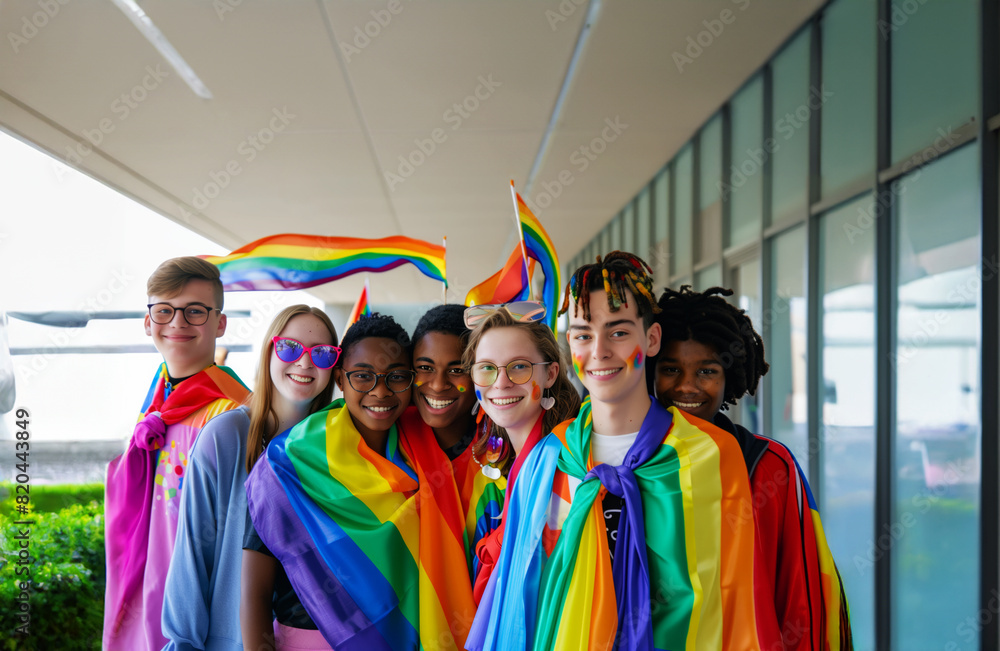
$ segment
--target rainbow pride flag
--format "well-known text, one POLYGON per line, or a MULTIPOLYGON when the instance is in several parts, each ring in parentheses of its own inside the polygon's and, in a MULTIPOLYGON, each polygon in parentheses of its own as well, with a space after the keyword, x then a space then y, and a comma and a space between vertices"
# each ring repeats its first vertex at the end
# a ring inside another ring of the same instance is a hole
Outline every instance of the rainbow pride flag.
POLYGON ((481 283, 472 288, 467 294, 465 301, 466 305, 500 304, 528 300, 530 296, 530 279, 533 274, 535 260, 530 260, 530 266, 525 264, 522 245, 518 243, 515 247, 503 268, 481 283))
POLYGON ((551 239, 541 223, 514 188, 514 184, 511 180, 511 190, 519 223, 519 231, 528 256, 538 261, 545 276, 541 299, 548 309, 546 318, 552 331, 556 333, 557 313, 559 304, 560 280, 559 262, 556 250, 551 239))
POLYGON ((372 312, 368 301, 369 288, 367 280, 349 316, 344 332, 348 329, 363 316, 370 316, 372 312))
POLYGON ((620 648, 633 650, 732 649, 759 651, 754 598, 754 521, 741 515, 752 511, 749 481, 739 445, 729 433, 653 402, 623 466, 595 465, 590 453, 592 428, 591 405, 588 398, 574 421, 562 424, 532 451, 514 484, 505 519, 505 535, 500 559, 484 594, 466 648, 560 650, 620 648), (610 556, 602 500, 608 489, 624 498, 613 563, 610 556))
POLYGON ((426 446, 427 456, 435 461, 432 476, 441 481, 449 475, 453 478, 464 515, 465 543, 470 579, 474 579, 478 570, 478 559, 474 552, 479 542, 499 526, 504 497, 504 492, 507 482, 503 477, 496 480, 490 479, 481 472, 482 467, 472 456, 472 443, 457 457, 450 461, 444 451, 440 449, 432 428, 426 425, 415 406, 411 405, 400 418, 399 424, 418 445, 426 446))
POLYGON ((271 552, 279 559, 304 607, 330 645, 337 650, 408 649, 462 649, 475 611, 464 546, 464 515, 454 482, 439 481, 430 447, 419 443, 405 427, 392 426, 384 455, 370 449, 357 430, 342 398, 272 440, 248 479, 248 505, 254 527, 271 552))
POLYGON ((219 267, 225 291, 254 291, 303 289, 329 282, 360 272, 384 272, 407 263, 413 265, 424 275, 446 284, 445 247, 403 236, 394 236, 378 239, 372 239, 293 234, 279 234, 259 239, 243 246, 224 256, 199 256, 219 267))

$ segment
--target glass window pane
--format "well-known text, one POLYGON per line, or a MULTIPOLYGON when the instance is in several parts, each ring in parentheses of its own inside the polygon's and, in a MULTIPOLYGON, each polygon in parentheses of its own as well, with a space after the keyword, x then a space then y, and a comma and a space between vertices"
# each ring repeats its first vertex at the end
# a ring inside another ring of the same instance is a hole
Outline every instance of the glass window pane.
POLYGON ((876 13, 874 0, 835 0, 826 10, 822 19, 822 83, 820 89, 811 88, 809 102, 796 120, 808 119, 813 108, 822 105, 821 135, 821 195, 825 197, 857 182, 873 178, 875 159, 875 111, 876 13))
POLYGON ((702 212, 720 199, 720 185, 722 178, 722 118, 718 112, 705 126, 701 132, 699 142, 699 194, 698 211, 702 212))
POLYGON ((894 649, 905 650, 920 648, 978 650, 979 514, 981 431, 979 373, 981 358, 979 339, 981 279, 979 218, 978 147, 973 144, 901 179, 894 186, 898 219, 897 280, 897 343, 892 360, 895 371, 896 425, 895 513, 893 519, 904 531, 892 547, 894 649), (977 622, 956 636, 956 626, 968 621, 977 622))
POLYGON ((637 200, 636 219, 636 239, 635 250, 638 255, 649 263, 655 270, 660 264, 652 247, 651 232, 652 227, 651 204, 651 193, 648 186, 643 189, 637 200))
POLYGON ((855 649, 874 650, 874 569, 871 563, 856 563, 854 559, 867 559, 873 534, 875 491, 875 319, 874 310, 875 232, 873 228, 858 230, 858 224, 871 224, 875 204, 869 195, 823 216, 820 228, 820 274, 819 285, 822 337, 821 431, 822 467, 821 486, 814 485, 821 497, 820 512, 831 551, 838 564, 850 607, 855 649))
MULTIPOLYGON (((762 327, 761 316, 760 277, 761 269, 760 258, 755 258, 730 270, 730 281, 728 285, 735 293, 727 299, 748 314, 756 330, 760 332, 762 327)), ((758 405, 763 387, 759 385, 755 395, 746 395, 740 399, 736 410, 738 422, 753 432, 761 432, 762 425, 758 405)))
POLYGON ((685 273, 690 269, 692 262, 692 222, 693 194, 692 183, 693 159, 692 147, 689 142, 677 155, 674 162, 674 173, 675 179, 672 241, 670 242, 671 262, 671 275, 685 273))
POLYGON ((771 180, 772 194, 772 209, 768 225, 806 212, 808 199, 809 149, 809 124, 798 119, 797 114, 809 109, 809 89, 811 32, 805 28, 772 62, 773 77, 772 174, 771 180))
POLYGON ((731 189, 729 197, 730 209, 729 229, 726 240, 726 246, 740 245, 756 238, 760 233, 762 221, 763 183, 763 166, 769 153, 765 149, 765 145, 763 137, 763 81, 759 74, 743 88, 733 99, 731 105, 731 155, 732 167, 729 181, 731 189))
POLYGON ((879 25, 880 35, 890 39, 892 68, 891 81, 891 143, 892 161, 898 162, 949 135, 951 129, 970 121, 977 113, 978 87, 977 63, 978 49, 977 3, 973 0, 949 0, 945 2, 918 2, 914 0, 892 0, 890 22, 879 25))
POLYGON ((622 217, 622 235, 621 246, 622 250, 635 253, 645 259, 645 256, 637 252, 635 233, 636 227, 635 202, 631 201, 625 208, 622 217))
POLYGON ((609 245, 608 252, 621 249, 621 237, 622 215, 620 212, 608 225, 609 233, 609 245))
POLYGON ((695 273, 695 278, 694 289, 697 291, 703 291, 709 288, 722 285, 722 271, 721 264, 716 264, 695 273))
POLYGON ((770 304, 765 307, 764 334, 770 370, 765 377, 769 407, 766 435, 785 443, 798 459, 804 471, 808 473, 808 455, 806 416, 806 326, 805 271, 806 231, 805 226, 798 226, 770 240, 771 272, 767 280, 770 292, 770 304))
POLYGON ((657 286, 664 286, 668 283, 672 265, 668 238, 670 230, 669 216, 670 208, 670 202, 669 181, 672 167, 668 166, 657 177, 654 183, 652 193, 653 229, 653 245, 656 251, 657 264, 654 268, 657 286))

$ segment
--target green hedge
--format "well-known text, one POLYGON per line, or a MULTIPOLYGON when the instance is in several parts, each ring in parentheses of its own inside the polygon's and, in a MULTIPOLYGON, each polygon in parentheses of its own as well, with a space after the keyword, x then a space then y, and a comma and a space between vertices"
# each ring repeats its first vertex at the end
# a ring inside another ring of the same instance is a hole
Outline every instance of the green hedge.
POLYGON ((2 650, 25 651, 56 649, 100 649, 102 632, 105 577, 103 504, 97 500, 85 505, 75 504, 55 513, 36 512, 28 518, 35 523, 29 526, 15 524, 16 518, 0 514, 0 625, 2 650), (19 585, 26 577, 24 568, 30 568, 30 623, 27 636, 18 634, 21 590, 19 585), (21 541, 18 537, 25 529, 29 530, 30 557, 23 564, 19 554, 21 541))
MULTIPOLYGON (((42 512, 53 513, 65 508, 74 504, 87 504, 92 501, 103 502, 104 496, 104 485, 100 483, 73 485, 31 485, 29 494, 32 511, 36 513, 42 512)), ((16 506, 15 501, 16 493, 15 484, 4 482, 0 484, 0 516, 13 516, 16 506)))

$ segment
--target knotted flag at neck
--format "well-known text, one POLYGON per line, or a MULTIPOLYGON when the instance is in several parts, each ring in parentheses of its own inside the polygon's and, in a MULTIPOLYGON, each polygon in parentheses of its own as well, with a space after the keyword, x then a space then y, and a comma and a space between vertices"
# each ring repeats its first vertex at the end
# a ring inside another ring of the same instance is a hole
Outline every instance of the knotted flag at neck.
POLYGON ((229 368, 214 365, 186 379, 175 389, 168 392, 167 368, 164 362, 157 371, 125 453, 111 463, 106 489, 106 534, 107 558, 121 561, 122 567, 117 580, 109 582, 106 602, 113 612, 112 633, 121 625, 121 620, 128 615, 123 606, 142 586, 146 566, 154 488, 154 475, 158 450, 164 446, 167 427, 181 422, 199 410, 220 399, 241 403, 249 396, 249 390, 229 368))
POLYGON ((589 398, 574 421, 562 424, 533 450, 512 490, 501 558, 485 592, 469 641, 469 649, 503 648, 556 649, 608 648, 649 649, 722 648, 758 649, 753 593, 754 521, 743 516, 751 502, 748 478, 739 447, 728 433, 671 408, 668 412, 653 400, 637 439, 620 467, 594 465, 591 453, 592 419, 589 398), (607 490, 621 495, 625 503, 620 524, 615 561, 611 561, 601 500, 607 490))

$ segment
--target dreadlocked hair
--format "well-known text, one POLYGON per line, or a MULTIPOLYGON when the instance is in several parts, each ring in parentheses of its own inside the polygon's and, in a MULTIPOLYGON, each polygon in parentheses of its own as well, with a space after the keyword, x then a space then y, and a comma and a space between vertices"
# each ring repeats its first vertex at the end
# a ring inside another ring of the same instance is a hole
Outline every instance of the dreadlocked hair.
POLYGON ((724 370, 725 380, 724 402, 720 409, 726 410, 728 405, 736 405, 738 399, 747 393, 754 395, 760 379, 768 370, 762 337, 754 328, 751 320, 745 311, 726 301, 723 297, 733 295, 733 290, 715 286, 702 292, 694 292, 690 285, 683 285, 679 292, 666 287, 658 302, 661 311, 656 320, 662 327, 661 355, 665 342, 693 340, 713 348, 724 370))
POLYGON ((570 298, 574 301, 573 316, 577 315, 579 309, 583 310, 583 319, 591 321, 590 293, 602 288, 607 296, 609 309, 614 313, 624 306, 628 306, 628 291, 635 298, 637 313, 643 320, 644 329, 648 329, 654 323, 654 315, 660 311, 653 293, 652 270, 646 262, 633 254, 622 251, 614 251, 602 257, 598 255, 595 263, 582 266, 575 271, 567 285, 564 301, 559 312, 560 315, 568 311, 570 298))

